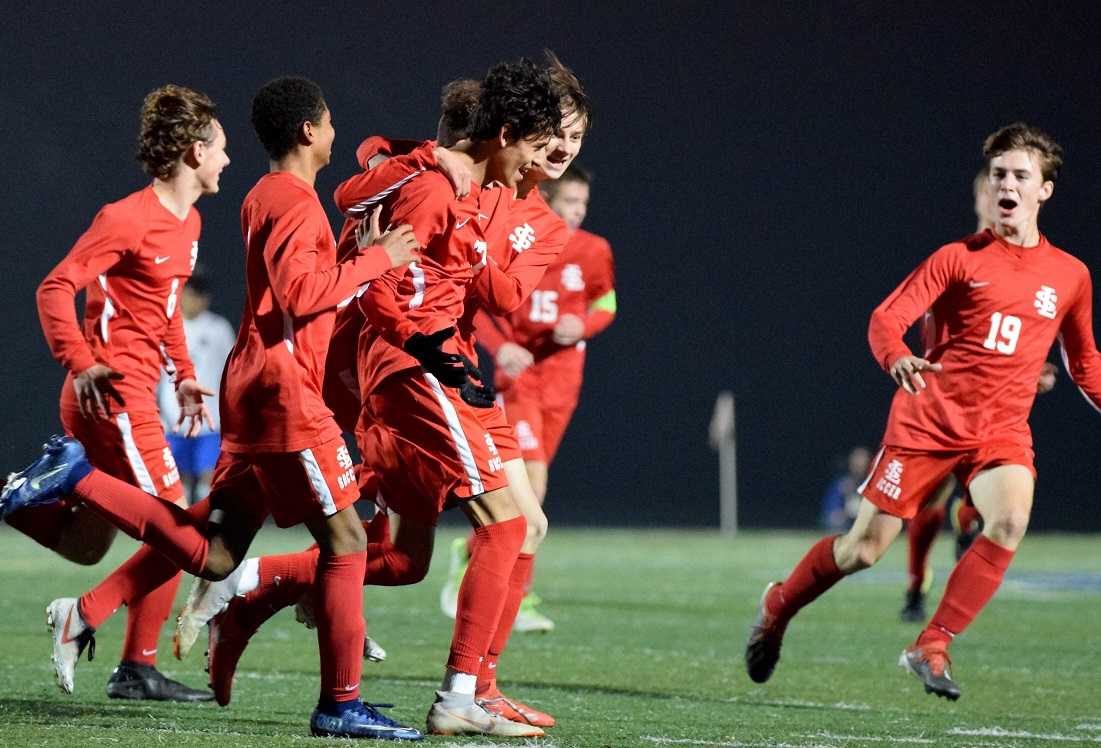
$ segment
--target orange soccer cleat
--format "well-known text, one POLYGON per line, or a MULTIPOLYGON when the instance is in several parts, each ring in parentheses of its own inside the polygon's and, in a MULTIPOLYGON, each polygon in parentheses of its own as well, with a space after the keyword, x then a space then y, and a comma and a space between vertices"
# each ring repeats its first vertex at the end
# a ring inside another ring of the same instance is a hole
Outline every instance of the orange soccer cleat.
POLYGON ((555 726, 555 719, 550 715, 540 711, 528 705, 504 695, 496 688, 476 697, 476 703, 487 711, 498 715, 510 721, 524 723, 543 728, 549 728, 555 726))

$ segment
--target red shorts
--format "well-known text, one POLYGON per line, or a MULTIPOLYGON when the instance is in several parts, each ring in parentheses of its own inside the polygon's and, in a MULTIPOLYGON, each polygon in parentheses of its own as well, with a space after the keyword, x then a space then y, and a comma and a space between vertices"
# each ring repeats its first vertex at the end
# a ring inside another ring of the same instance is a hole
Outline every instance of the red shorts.
POLYGON ((140 488, 144 491, 173 503, 182 503, 184 496, 178 470, 159 418, 154 414, 119 412, 102 421, 92 421, 83 417, 78 411, 62 408, 61 419, 66 433, 78 439, 84 447, 90 463, 103 472, 140 488))
POLYGON ((874 459, 868 476, 858 489, 858 493, 886 513, 905 519, 912 518, 931 499, 943 480, 953 473, 965 488, 979 472, 1002 465, 1014 464, 1026 467, 1036 476, 1033 451, 1029 448, 1017 445, 994 445, 959 451, 924 451, 884 445, 874 459))
POLYGON ((581 387, 581 369, 574 365, 561 366, 552 364, 553 359, 548 359, 530 366, 502 394, 501 400, 508 422, 513 426, 521 454, 525 460, 549 463, 553 460, 577 405, 581 387))
POLYGON ((478 410, 462 401, 457 389, 442 386, 435 377, 417 368, 402 371, 390 376, 371 394, 358 436, 364 463, 378 478, 385 505, 401 515, 432 525, 451 499, 465 500, 509 485, 503 469, 504 458, 478 410))
POLYGON ((250 454, 222 452, 214 471, 211 482, 211 496, 224 501, 247 500, 262 494, 266 508, 279 527, 289 527, 311 519, 318 519, 331 516, 353 504, 359 496, 354 463, 342 438, 335 438, 317 446, 292 453, 258 453, 250 454))

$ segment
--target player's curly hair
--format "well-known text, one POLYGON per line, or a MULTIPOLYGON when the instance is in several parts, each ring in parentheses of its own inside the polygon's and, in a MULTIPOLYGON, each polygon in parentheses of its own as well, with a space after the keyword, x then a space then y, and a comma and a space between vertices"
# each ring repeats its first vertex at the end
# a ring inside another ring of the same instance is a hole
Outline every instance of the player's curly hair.
POLYGON ((560 105, 547 70, 539 67, 526 57, 513 62, 500 63, 491 68, 482 84, 479 102, 474 114, 469 134, 472 139, 484 141, 495 137, 504 126, 512 139, 520 139, 541 135, 551 135, 559 129, 561 117, 560 105))
POLYGON ((547 61, 547 67, 554 91, 560 100, 561 109, 564 114, 563 119, 576 115, 584 119, 586 132, 591 128, 593 115, 592 103, 575 73, 561 62, 554 52, 549 49, 545 49, 544 54, 547 61))
POLYGON ((446 84, 441 91, 440 103, 441 107, 441 127, 457 141, 467 137, 481 93, 481 82, 473 79, 457 79, 446 84))
POLYGON ((541 182, 539 186, 546 200, 552 200, 563 184, 571 182, 579 183, 587 185, 591 185, 593 180, 593 176, 591 172, 581 167, 575 160, 566 170, 561 177, 555 180, 545 180, 541 182))
POLYGON ((250 119, 257 136, 271 159, 278 160, 287 155, 297 145, 300 129, 305 122, 319 124, 327 107, 322 90, 317 84, 303 77, 287 76, 271 80, 260 89, 252 100, 250 119))
POLYGON ((172 176, 182 155, 196 142, 212 142, 215 136, 213 122, 217 115, 215 104, 206 95, 183 86, 168 84, 147 93, 141 108, 137 158, 148 175, 158 179, 166 179, 172 176))
POLYGON ((991 160, 1001 154, 1011 150, 1028 150, 1034 152, 1039 158, 1043 180, 1055 182, 1063 162, 1063 149, 1052 137, 1039 128, 1022 122, 1016 122, 999 129, 986 138, 983 145, 983 155, 988 169, 991 160))

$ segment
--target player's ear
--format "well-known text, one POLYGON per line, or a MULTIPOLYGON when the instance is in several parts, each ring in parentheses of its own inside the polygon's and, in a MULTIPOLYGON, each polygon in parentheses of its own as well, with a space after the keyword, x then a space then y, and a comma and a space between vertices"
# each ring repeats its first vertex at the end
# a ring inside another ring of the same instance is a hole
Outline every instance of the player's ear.
POLYGON ((1039 196, 1039 201, 1042 203, 1046 202, 1052 195, 1055 187, 1054 182, 1050 180, 1046 180, 1042 185, 1039 196))
POLYGON ((498 141, 501 148, 507 147, 512 140, 514 140, 511 136, 511 131, 508 125, 503 125, 500 130, 498 136, 498 141))
POLYGON ((197 169, 204 161, 206 154, 206 143, 200 140, 193 143, 187 148, 181 156, 182 163, 192 169, 197 169))
POLYGON ((317 128, 313 122, 307 120, 302 123, 299 129, 299 142, 303 145, 311 145, 317 137, 317 128))

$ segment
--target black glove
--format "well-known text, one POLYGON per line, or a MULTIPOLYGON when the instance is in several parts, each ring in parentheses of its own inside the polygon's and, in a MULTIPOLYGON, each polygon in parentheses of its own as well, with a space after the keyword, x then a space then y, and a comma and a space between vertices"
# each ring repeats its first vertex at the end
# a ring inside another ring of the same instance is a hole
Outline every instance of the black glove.
POLYGON ((495 389, 491 383, 486 384, 485 379, 479 368, 472 363, 467 357, 461 356, 465 372, 469 376, 460 388, 460 396, 463 401, 475 408, 494 408, 496 395, 495 389))
POLYGON ((455 334, 455 328, 449 327, 429 335, 418 333, 411 336, 404 345, 404 350, 418 360, 424 370, 433 375, 445 386, 457 388, 462 387, 468 380, 462 356, 444 352, 440 349, 440 345, 455 334))

